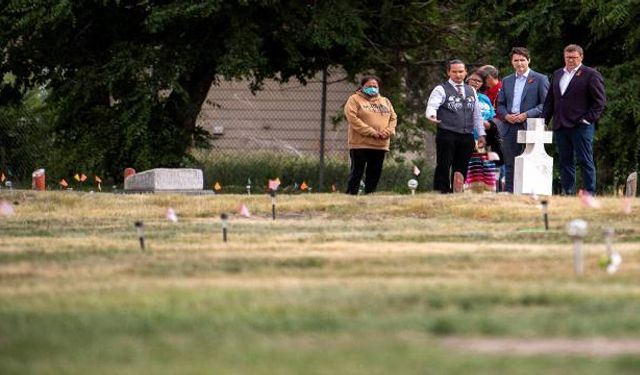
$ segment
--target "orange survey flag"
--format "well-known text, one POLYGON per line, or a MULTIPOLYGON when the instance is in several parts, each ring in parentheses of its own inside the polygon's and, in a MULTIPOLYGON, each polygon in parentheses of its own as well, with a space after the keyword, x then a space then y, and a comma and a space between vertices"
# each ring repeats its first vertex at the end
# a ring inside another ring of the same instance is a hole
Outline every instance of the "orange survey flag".
POLYGON ((76 173, 74 176, 74 179, 79 182, 80 182, 80 178, 79 174, 76 173))
POLYGON ((219 182, 215 181, 217 182, 214 185, 214 190, 217 191, 221 190, 222 187, 219 182))
POLYGON ((6 177, 3 172, 2 174, 1 172, 0 177, 0 182, 4 182, 6 179, 6 177))
POLYGON ((80 181, 83 182, 87 179, 87 176, 86 175, 82 173, 80 176, 80 181))
POLYGON ((63 188, 67 188, 68 186, 68 184, 65 179, 61 179, 59 183, 59 186, 60 184, 63 188))
POLYGON ((307 190, 308 188, 308 186, 304 180, 300 186, 300 189, 303 190, 307 190))

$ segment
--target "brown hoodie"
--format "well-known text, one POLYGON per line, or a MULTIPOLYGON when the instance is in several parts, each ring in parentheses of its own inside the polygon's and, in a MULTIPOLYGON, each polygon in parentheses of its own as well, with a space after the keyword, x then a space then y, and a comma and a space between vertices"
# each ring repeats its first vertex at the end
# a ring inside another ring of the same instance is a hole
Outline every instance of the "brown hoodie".
POLYGON ((391 135, 395 135, 395 131, 397 120, 396 114, 390 101, 385 97, 378 95, 373 97, 369 97, 357 90, 347 101, 344 108, 344 113, 348 123, 348 141, 349 149, 376 149, 389 151, 390 142, 390 138, 384 139, 377 138, 377 132, 386 129, 391 135))

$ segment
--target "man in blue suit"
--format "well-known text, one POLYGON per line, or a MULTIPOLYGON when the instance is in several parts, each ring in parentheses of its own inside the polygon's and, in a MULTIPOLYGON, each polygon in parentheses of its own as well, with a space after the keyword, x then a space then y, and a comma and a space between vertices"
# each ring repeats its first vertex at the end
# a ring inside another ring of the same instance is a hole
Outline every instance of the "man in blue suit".
POLYGON ((580 46, 573 44, 565 47, 564 52, 565 67, 554 72, 552 89, 546 99, 543 114, 546 124, 553 118, 554 137, 559 156, 559 164, 562 190, 562 194, 576 194, 575 158, 581 167, 584 190, 591 195, 595 194, 596 188, 596 171, 593 156, 592 144, 595 130, 595 124, 602 114, 606 104, 606 97, 603 77, 599 72, 592 68, 582 65, 584 53, 580 46))
POLYGON ((515 157, 522 153, 524 145, 517 143, 517 134, 519 130, 526 130, 526 119, 541 117, 545 100, 549 86, 548 77, 529 69, 530 59, 529 51, 522 47, 513 47, 510 54, 511 62, 515 72, 505 77, 502 81, 502 88, 498 96, 496 112, 502 121, 497 125, 502 141, 502 148, 506 170, 505 181, 505 191, 513 193, 513 186, 515 157))

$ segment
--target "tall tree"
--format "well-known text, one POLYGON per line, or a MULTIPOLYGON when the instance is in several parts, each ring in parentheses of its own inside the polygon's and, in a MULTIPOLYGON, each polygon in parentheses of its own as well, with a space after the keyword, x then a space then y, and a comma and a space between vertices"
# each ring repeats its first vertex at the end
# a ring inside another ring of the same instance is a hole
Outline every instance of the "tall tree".
POLYGON ((59 148, 67 150, 62 163, 72 168, 104 170, 114 176, 126 165, 141 167, 180 165, 193 142, 206 140, 206 133, 196 127, 195 119, 211 85, 219 78, 247 78, 256 90, 266 77, 286 81, 292 76, 304 81, 328 65, 341 65, 352 77, 367 70, 384 76, 386 90, 396 103, 401 119, 401 136, 395 146, 400 151, 419 148, 426 123, 423 119, 424 103, 433 83, 444 77, 443 62, 453 57, 475 57, 471 35, 473 25, 462 25, 457 8, 449 2, 363 1, 348 0, 300 1, 234 0, 155 0, 137 1, 97 0, 80 2, 69 0, 12 0, 0 9, 0 45, 4 46, 4 58, 0 64, 0 73, 11 72, 17 77, 13 85, 4 87, 6 95, 43 85, 52 93, 47 99, 59 112, 53 137, 59 148))
POLYGON ((0 45, 4 46, 0 74, 11 72, 16 78, 13 84, 1 87, 5 95, 44 85, 51 93, 47 101, 57 108, 59 115, 54 133, 57 146, 68 150, 65 165, 106 171, 115 176, 126 164, 146 168, 153 166, 176 166, 183 162, 189 146, 206 139, 206 132, 196 127, 196 117, 212 83, 219 77, 252 79, 256 89, 265 78, 275 78, 284 81, 294 76, 303 80, 329 64, 342 64, 355 71, 362 45, 364 24, 360 18, 360 9, 350 2, 336 1, 311 2, 246 0, 230 1, 215 0, 187 1, 127 1, 16 0, 6 3, 0 10, 0 45))

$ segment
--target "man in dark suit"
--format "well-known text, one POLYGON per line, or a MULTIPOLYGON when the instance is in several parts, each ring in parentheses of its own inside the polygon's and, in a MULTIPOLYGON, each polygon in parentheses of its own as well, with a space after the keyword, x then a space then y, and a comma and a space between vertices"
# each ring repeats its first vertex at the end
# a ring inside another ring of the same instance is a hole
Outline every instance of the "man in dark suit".
POLYGON ((529 51, 522 47, 513 47, 510 54, 511 62, 515 72, 505 77, 502 81, 502 88, 498 96, 496 111, 502 122, 498 124, 498 128, 502 142, 502 150, 506 169, 505 184, 505 191, 513 193, 513 186, 515 157, 522 153, 524 145, 517 143, 517 134, 519 130, 526 130, 526 122, 527 118, 541 117, 544 103, 549 87, 549 81, 547 77, 530 69, 529 65, 530 61, 529 51))
POLYGON ((553 128, 555 141, 559 155, 559 162, 562 190, 563 194, 576 194, 575 159, 581 168, 584 190, 591 195, 595 194, 596 186, 596 173, 592 145, 595 129, 595 124, 602 114, 606 103, 606 97, 603 77, 599 72, 592 68, 582 65, 583 55, 583 50, 580 46, 572 44, 565 47, 564 52, 565 67, 554 72, 552 89, 546 98, 543 115, 547 124, 553 117, 553 128))

